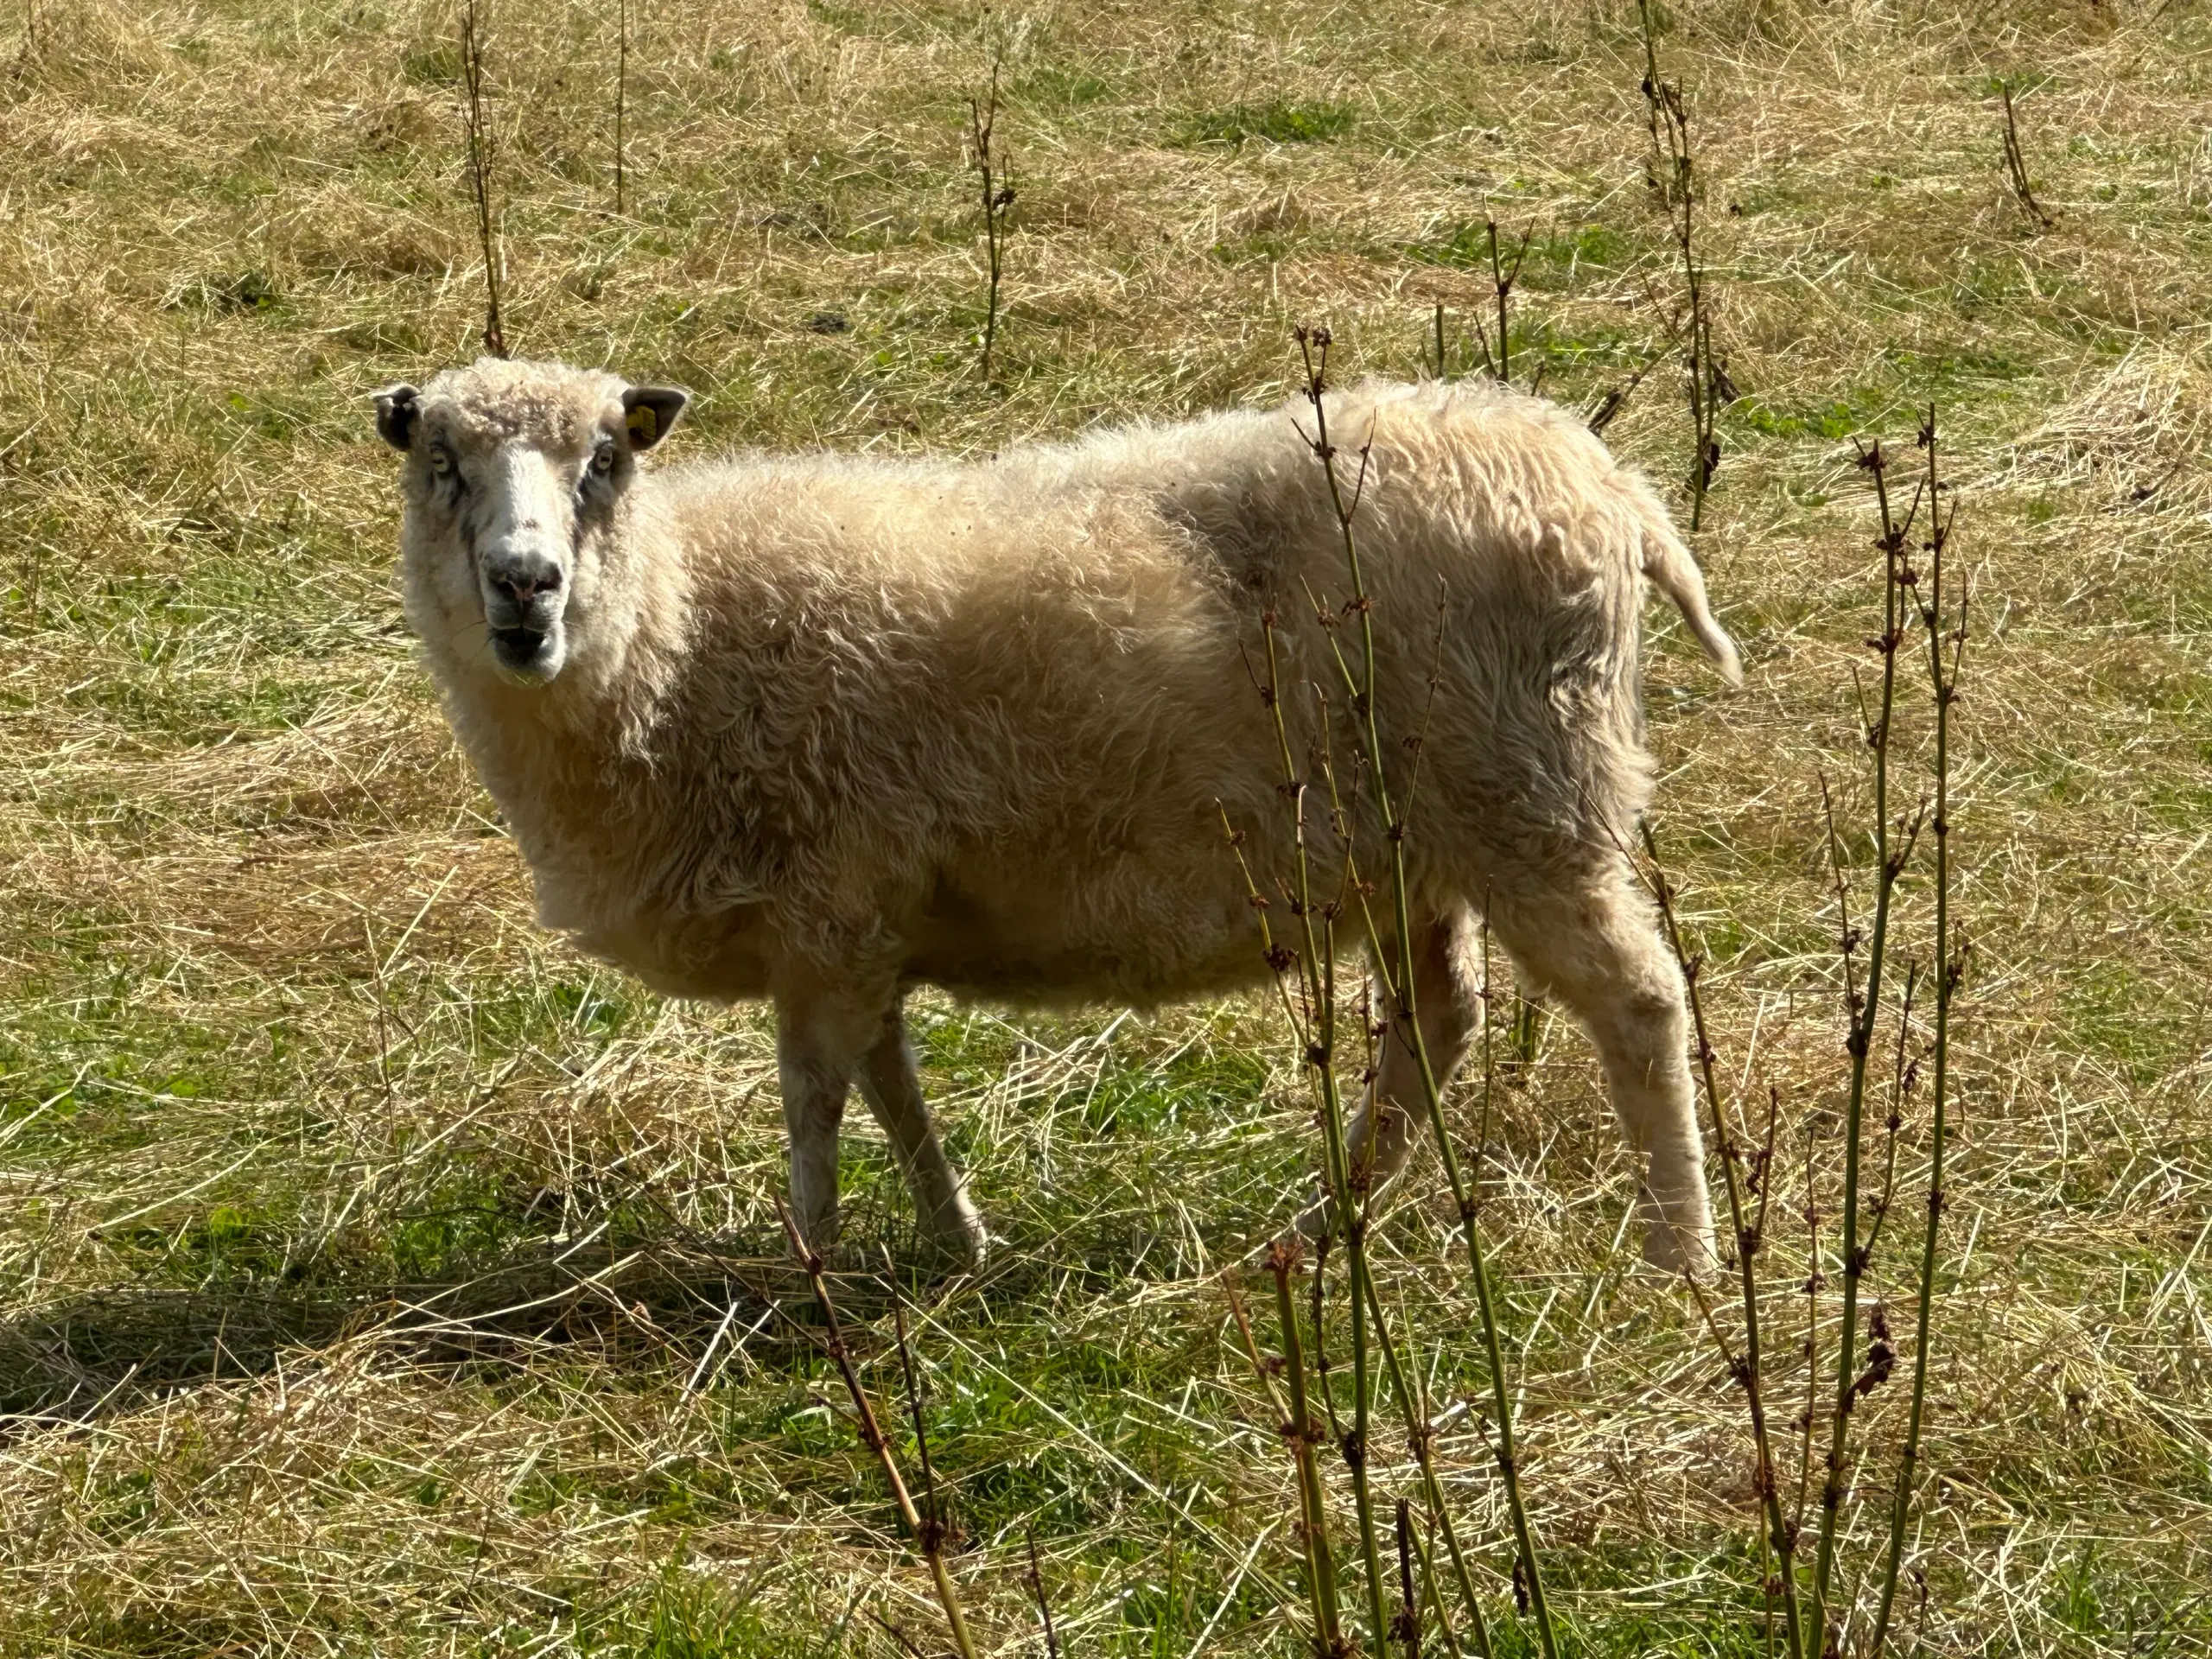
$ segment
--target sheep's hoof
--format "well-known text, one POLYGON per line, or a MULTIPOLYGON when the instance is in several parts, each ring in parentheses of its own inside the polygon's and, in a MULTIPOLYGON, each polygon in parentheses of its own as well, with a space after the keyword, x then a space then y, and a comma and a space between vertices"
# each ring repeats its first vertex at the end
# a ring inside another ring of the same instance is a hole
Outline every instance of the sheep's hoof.
POLYGON ((1296 1261, 1311 1262, 1318 1241, 1328 1236, 1333 1230, 1333 1219, 1325 1198, 1315 1197, 1288 1226, 1249 1245, 1242 1260, 1242 1266, 1253 1273, 1270 1270, 1279 1251, 1288 1252, 1296 1261))
POLYGON ((992 1241, 979 1216, 970 1214, 962 1217, 958 1222, 925 1231, 918 1242, 934 1264, 953 1271, 975 1271, 983 1266, 990 1252, 992 1241))
POLYGON ((1649 1224, 1643 1247, 1643 1260, 1650 1267, 1673 1279, 1690 1278, 1700 1284, 1708 1284, 1719 1278, 1719 1264, 1710 1230, 1680 1227, 1655 1219, 1649 1224))

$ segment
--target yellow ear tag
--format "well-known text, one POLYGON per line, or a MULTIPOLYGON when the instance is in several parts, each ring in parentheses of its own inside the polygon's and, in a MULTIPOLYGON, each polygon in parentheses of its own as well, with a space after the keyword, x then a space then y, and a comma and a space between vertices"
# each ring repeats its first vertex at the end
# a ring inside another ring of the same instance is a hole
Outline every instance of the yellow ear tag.
POLYGON ((657 437, 658 419, 656 412, 650 405, 640 404, 627 411, 626 425, 633 439, 641 445, 650 446, 657 437))

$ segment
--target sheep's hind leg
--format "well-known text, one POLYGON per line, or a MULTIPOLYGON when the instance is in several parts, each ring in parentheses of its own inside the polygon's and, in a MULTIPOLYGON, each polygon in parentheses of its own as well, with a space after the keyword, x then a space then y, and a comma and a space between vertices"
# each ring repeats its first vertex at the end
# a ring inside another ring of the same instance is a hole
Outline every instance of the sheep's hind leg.
POLYGON ((914 1055, 907 1038, 901 1005, 895 1001, 885 1015, 859 1074, 863 1096, 888 1136, 913 1198, 924 1232, 961 1261, 971 1265, 982 1261, 988 1238, 980 1217, 967 1194, 964 1179, 948 1160, 922 1091, 914 1055))
POLYGON ((827 1255, 836 1243, 839 1230, 838 1137, 850 1085, 877 1034, 881 1002, 810 986, 779 988, 777 994, 779 1071, 788 1140, 790 1192, 794 1217, 809 1247, 827 1255))
POLYGON ((1612 1103, 1632 1147, 1648 1160, 1641 1209, 1647 1222, 1644 1258, 1669 1273, 1707 1274, 1716 1264, 1701 1144, 1688 1065, 1687 1014, 1680 970, 1662 941, 1650 906, 1635 892, 1624 857, 1569 853, 1554 867, 1499 877, 1491 906, 1491 923, 1517 963, 1541 985, 1553 990, 1588 1032, 1599 1054, 1612 1103))
MULTIPOLYGON (((1464 1057, 1475 1022, 1479 989, 1469 971, 1469 939, 1473 925, 1470 913, 1463 910, 1414 929, 1414 997, 1421 1036, 1440 1090, 1448 1084, 1464 1057)), ((1365 1166, 1371 1190, 1379 1190, 1402 1171, 1429 1116, 1419 1058, 1395 1026, 1382 1039, 1377 1071, 1347 1128, 1347 1153, 1355 1179, 1365 1166)), ((1316 1236, 1331 1225, 1327 1200, 1317 1199, 1300 1217, 1300 1231, 1316 1236)))

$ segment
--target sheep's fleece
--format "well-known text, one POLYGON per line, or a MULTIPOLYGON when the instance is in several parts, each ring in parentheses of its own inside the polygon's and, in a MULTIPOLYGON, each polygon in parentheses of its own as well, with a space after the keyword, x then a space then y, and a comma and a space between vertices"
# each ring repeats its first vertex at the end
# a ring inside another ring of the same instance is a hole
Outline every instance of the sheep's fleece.
MULTIPOLYGON (((681 414, 683 395, 556 365, 487 359, 378 395, 378 429, 404 453, 404 598, 456 733, 529 861, 543 923, 672 995, 774 999, 794 1211, 812 1243, 836 1236, 837 1126, 854 1082, 886 1128, 930 1235, 972 1258, 986 1233, 923 1103, 900 1001, 916 982, 1012 1002, 1156 1004, 1249 986, 1268 972, 1224 814, 1263 885, 1289 872, 1293 830, 1263 678, 1263 613, 1276 614, 1293 754, 1311 768, 1328 720, 1340 767, 1351 747, 1336 673, 1307 593, 1340 607, 1347 589, 1342 543, 1302 405, 1118 429, 974 463, 821 454, 749 454, 646 471, 637 464, 681 414)), ((1707 611, 1700 575, 1650 488, 1562 410, 1489 385, 1366 382, 1328 398, 1346 482, 1363 442, 1373 454, 1356 520, 1379 643, 1377 712, 1394 761, 1427 726, 1408 856, 1416 990, 1428 1053, 1448 1076, 1478 1016, 1469 956, 1477 906, 1522 969, 1589 1030, 1629 1141, 1645 1157, 1646 1255, 1670 1269, 1710 1266, 1711 1233, 1679 978, 1621 849, 1651 789, 1639 693, 1642 578, 1662 589, 1732 681, 1737 653, 1707 611)), ((1405 1161, 1424 1105, 1406 1044, 1390 1040, 1351 1133, 1385 1179, 1405 1161)))

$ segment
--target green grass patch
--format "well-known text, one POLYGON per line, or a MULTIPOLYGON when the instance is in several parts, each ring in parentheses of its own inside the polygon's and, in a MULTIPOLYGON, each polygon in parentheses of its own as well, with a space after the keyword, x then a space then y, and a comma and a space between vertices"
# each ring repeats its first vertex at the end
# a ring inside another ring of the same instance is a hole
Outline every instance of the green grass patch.
POLYGON ((1357 123, 1357 112, 1349 105, 1275 100, 1256 105, 1241 104, 1191 117, 1177 131, 1177 142, 1182 144, 1242 144, 1253 140, 1283 145, 1332 143, 1351 132, 1357 123))

